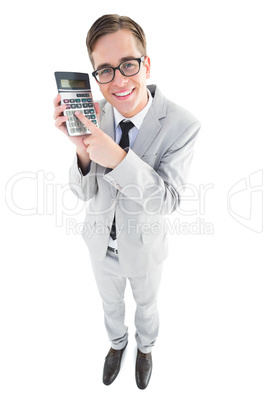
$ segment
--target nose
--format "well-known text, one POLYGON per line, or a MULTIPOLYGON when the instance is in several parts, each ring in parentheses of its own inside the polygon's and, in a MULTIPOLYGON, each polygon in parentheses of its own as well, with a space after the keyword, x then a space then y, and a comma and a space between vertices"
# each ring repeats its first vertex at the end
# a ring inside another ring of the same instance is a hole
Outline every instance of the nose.
POLYGON ((113 81, 115 85, 120 86, 124 86, 128 81, 128 77, 124 76, 120 71, 121 70, 117 69, 115 71, 115 75, 113 81))

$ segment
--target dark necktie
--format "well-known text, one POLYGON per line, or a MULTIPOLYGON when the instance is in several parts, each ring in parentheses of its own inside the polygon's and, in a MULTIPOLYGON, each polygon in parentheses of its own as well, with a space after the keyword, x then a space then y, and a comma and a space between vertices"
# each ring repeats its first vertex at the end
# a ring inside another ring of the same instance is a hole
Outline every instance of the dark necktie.
POLYGON ((131 121, 121 121, 119 124, 121 128, 122 132, 122 136, 120 141, 119 143, 120 147, 124 148, 129 147, 129 138, 128 134, 130 130, 134 125, 131 121))
MULTIPOLYGON (((120 141, 119 146, 123 148, 129 147, 129 138, 128 134, 130 130, 134 125, 131 121, 121 121, 119 124, 121 128, 122 132, 122 136, 120 141)), ((116 238, 116 231, 115 216, 114 219, 111 230, 110 234, 113 240, 117 239, 116 238)))

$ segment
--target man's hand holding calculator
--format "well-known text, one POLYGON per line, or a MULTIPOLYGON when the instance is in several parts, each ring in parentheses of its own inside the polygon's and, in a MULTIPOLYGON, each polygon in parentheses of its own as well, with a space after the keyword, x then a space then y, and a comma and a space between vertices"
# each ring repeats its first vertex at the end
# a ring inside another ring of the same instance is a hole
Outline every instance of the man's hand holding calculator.
MULTIPOLYGON (((66 108, 65 104, 60 105, 61 101, 61 96, 58 94, 54 101, 54 105, 55 109, 54 113, 55 125, 60 130, 76 145, 78 158, 79 158, 79 164, 83 171, 85 172, 91 160, 107 168, 114 168, 123 160, 127 153, 109 136, 101 130, 90 120, 81 113, 77 111, 73 114, 84 124, 92 134, 76 136, 69 136, 67 132, 66 123, 68 116, 64 116, 63 112, 66 108)), ((94 107, 98 118, 100 112, 98 103, 95 103, 94 107)))

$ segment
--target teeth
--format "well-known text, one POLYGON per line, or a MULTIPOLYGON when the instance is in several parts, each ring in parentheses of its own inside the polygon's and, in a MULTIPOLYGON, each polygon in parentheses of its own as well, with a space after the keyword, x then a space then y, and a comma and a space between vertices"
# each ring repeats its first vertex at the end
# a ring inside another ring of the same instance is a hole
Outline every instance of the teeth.
POLYGON ((117 95, 115 96, 121 97, 129 95, 132 91, 131 89, 130 91, 128 91, 114 94, 117 95))

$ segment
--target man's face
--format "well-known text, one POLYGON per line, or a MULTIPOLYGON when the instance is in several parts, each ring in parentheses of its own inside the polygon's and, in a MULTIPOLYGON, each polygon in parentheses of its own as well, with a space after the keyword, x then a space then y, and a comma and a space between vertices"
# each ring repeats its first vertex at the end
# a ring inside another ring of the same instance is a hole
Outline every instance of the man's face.
MULTIPOLYGON (((131 77, 124 77, 119 70, 116 70, 114 80, 106 84, 98 84, 105 99, 121 113, 124 117, 129 118, 135 115, 143 109, 147 103, 147 98, 146 79, 150 77, 150 59, 147 57, 143 63, 141 63, 139 73, 131 77)), ((116 67, 126 58, 137 58, 144 56, 138 48, 136 40, 132 33, 127 30, 120 30, 115 33, 105 35, 97 40, 92 54, 94 62, 94 68, 97 70, 102 65, 116 67)))

